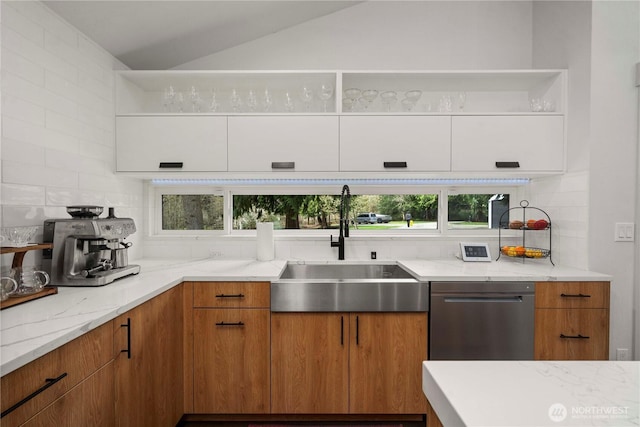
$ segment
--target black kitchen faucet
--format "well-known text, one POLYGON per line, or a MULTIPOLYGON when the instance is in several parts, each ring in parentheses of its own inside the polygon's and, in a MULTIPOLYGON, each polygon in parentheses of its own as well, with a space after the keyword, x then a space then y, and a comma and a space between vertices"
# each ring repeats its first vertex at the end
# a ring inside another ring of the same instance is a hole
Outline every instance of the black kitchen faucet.
POLYGON ((341 192, 340 207, 339 236, 338 241, 334 241, 332 234, 330 237, 331 247, 338 247, 338 260, 345 260, 344 248, 345 250, 344 239, 349 237, 349 224, 348 215, 350 208, 350 200, 351 196, 349 187, 348 185, 344 185, 341 192))

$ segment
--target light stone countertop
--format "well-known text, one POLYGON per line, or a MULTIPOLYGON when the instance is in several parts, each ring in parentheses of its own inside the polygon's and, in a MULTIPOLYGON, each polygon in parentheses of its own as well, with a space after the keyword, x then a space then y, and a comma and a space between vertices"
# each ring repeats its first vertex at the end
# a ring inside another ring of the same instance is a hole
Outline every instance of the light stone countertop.
POLYGON ((618 427, 639 425, 640 391, 640 362, 600 361, 424 361, 423 366, 423 390, 444 427, 491 426, 495 427, 562 426, 605 426, 618 427))
MULTIPOLYGON (((57 294, 5 309, 0 312, 0 375, 5 375, 126 312, 184 281, 273 281, 279 278, 287 262, 283 260, 260 262, 254 259, 232 260, 158 260, 146 259, 132 262, 141 265, 141 273, 135 276, 129 276, 102 287, 59 287, 57 294)), ((522 264, 510 262, 467 263, 457 260, 429 261, 424 260, 397 261, 419 280, 472 280, 476 281, 497 280, 610 280, 610 276, 536 263, 522 264)), ((366 261, 330 261, 291 261, 298 263, 396 263, 388 260, 366 261)))

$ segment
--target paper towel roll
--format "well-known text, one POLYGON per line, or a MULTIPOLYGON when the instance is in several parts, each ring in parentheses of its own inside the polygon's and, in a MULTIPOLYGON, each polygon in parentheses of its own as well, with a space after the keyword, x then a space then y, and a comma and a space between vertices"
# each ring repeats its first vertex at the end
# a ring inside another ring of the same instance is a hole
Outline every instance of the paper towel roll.
POLYGON ((274 244, 273 223, 269 222, 262 223, 257 223, 257 261, 266 261, 273 260, 275 251, 274 244))

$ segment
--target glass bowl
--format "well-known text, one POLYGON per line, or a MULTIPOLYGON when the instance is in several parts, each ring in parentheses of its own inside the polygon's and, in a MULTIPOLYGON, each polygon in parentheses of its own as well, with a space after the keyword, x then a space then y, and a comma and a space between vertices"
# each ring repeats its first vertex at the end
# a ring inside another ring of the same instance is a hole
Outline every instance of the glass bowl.
POLYGON ((17 226, 15 227, 3 227, 1 230, 0 241, 3 246, 16 247, 23 247, 28 245, 35 235, 38 229, 38 226, 17 226))

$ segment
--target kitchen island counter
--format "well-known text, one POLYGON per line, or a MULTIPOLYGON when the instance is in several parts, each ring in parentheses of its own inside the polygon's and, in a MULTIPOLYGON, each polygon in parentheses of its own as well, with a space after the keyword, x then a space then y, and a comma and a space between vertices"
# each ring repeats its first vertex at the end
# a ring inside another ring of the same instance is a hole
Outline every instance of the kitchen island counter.
POLYGON ((444 427, 473 426, 538 426, 637 426, 639 422, 640 390, 640 362, 598 361, 424 361, 423 366, 423 391, 444 427))

